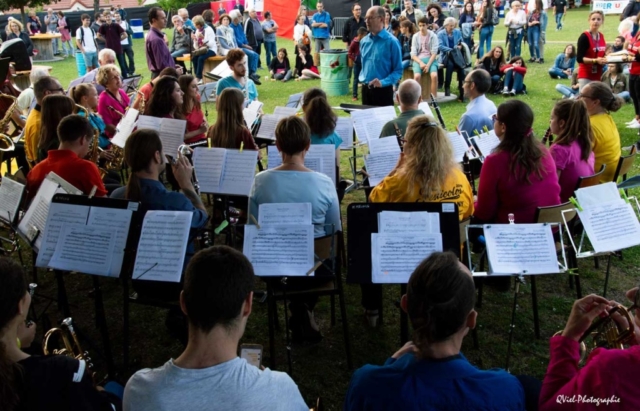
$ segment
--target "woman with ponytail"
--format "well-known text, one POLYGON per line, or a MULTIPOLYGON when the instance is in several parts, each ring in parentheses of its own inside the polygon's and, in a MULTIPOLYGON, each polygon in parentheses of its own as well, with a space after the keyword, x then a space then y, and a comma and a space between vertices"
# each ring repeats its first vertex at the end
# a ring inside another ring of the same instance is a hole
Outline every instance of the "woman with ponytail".
POLYGON ((550 148, 550 152, 555 161, 558 178, 561 189, 560 198, 563 203, 568 201, 573 194, 580 178, 594 174, 594 155, 592 151, 593 137, 586 105, 581 100, 565 99, 557 102, 551 113, 550 128, 551 133, 557 136, 555 143, 550 148))
POLYGON ((84 360, 78 360, 64 355, 44 356, 32 356, 20 350, 30 344, 23 335, 26 329, 32 331, 29 338, 33 339, 36 326, 24 327, 31 300, 22 268, 15 261, 2 257, 0 261, 0 333, 0 411, 71 410, 95 410, 106 411, 113 410, 112 403, 119 406, 120 401, 112 395, 95 389, 84 360))

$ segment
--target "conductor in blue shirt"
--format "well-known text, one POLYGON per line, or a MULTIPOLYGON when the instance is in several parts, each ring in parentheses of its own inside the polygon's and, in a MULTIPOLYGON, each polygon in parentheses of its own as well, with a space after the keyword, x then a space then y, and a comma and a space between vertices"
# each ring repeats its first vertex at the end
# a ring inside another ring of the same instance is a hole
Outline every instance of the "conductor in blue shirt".
POLYGON ((360 49, 362 64, 359 80, 362 85, 362 104, 373 106, 393 106, 393 85, 398 83, 403 73, 401 48, 398 40, 391 34, 384 29, 385 13, 383 7, 373 6, 367 11, 365 20, 369 34, 360 41, 360 49))
MULTIPOLYGON (((477 313, 474 309, 475 299, 475 286, 470 272, 452 252, 435 252, 415 269, 407 283, 407 293, 401 298, 401 307, 408 315, 414 331, 413 341, 406 344, 381 366, 366 365, 354 373, 345 399, 344 410, 464 410, 468 411, 509 410, 525 410, 525 391, 520 379, 500 369, 481 370, 470 364, 460 351, 464 337, 476 326, 477 313)), ((536 404, 541 384, 538 380, 537 393, 531 392, 536 404)))

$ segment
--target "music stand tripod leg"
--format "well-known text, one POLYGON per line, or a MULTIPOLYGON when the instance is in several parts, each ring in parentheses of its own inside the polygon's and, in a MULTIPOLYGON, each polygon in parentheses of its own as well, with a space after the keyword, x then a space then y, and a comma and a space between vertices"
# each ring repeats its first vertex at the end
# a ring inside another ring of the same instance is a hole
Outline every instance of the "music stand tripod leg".
POLYGON ((58 309, 63 312, 64 319, 71 316, 66 290, 64 279, 62 271, 58 270, 54 270, 55 275, 57 283, 58 291, 58 309))
POLYGON ((603 293, 602 297, 606 298, 607 291, 609 278, 610 272, 611 258, 613 253, 609 253, 608 257, 607 258, 607 264, 605 280, 603 293))
POLYGON ((286 287, 287 283, 287 277, 282 277, 281 282, 283 286, 284 311, 285 324, 286 342, 287 357, 289 373, 289 376, 293 376, 292 371, 292 360, 291 356, 292 346, 291 335, 290 335, 288 314, 287 305, 286 287))
POLYGON ((534 325, 535 335, 538 340, 540 337, 539 313, 538 311, 537 290, 535 276, 531 276, 532 298, 533 309, 534 325))
POLYGON ((518 294, 520 289, 520 284, 524 282, 524 278, 520 275, 516 277, 515 283, 515 287, 513 303, 511 321, 509 331, 509 335, 507 352, 505 370, 509 373, 509 363, 510 359, 513 336, 513 331, 515 327, 515 322, 517 303, 518 294))
MULTIPOLYGON (((400 308, 401 317, 400 326, 400 345, 403 346, 408 340, 408 317, 406 313, 400 308)), ((402 284, 400 287, 401 296, 406 294, 407 288, 406 284, 402 284)))
POLYGON ((116 373, 115 369, 115 365, 112 352, 104 308, 103 298, 100 284, 99 277, 93 275, 93 282, 95 293, 94 297, 95 305, 96 324, 102 336, 104 353, 107 365, 107 373, 110 378, 114 378, 116 373))

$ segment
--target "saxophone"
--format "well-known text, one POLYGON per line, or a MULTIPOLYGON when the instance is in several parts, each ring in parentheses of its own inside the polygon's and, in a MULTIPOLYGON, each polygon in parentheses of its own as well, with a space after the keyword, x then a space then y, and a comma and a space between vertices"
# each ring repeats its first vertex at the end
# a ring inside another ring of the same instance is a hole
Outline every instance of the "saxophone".
POLYGON ((14 151, 15 147, 13 140, 9 136, 4 133, 4 128, 8 125, 11 120, 11 117, 14 111, 18 104, 18 100, 13 96, 5 94, 0 94, 4 98, 8 98, 14 101, 12 103, 5 113, 4 117, 0 121, 0 151, 14 151))
MULTIPOLYGON (((113 159, 105 161, 105 170, 121 170, 123 165, 124 159, 124 149, 115 145, 116 144, 111 144, 110 150, 113 154, 113 159)), ((125 114, 116 109, 112 106, 108 106, 108 109, 121 116, 121 121, 125 114)), ((141 105, 142 113, 144 110, 144 103, 145 105, 144 96, 139 90, 137 93, 141 94, 141 105)))
MULTIPOLYGON (((100 173, 102 179, 107 173, 107 171, 99 166, 99 155, 101 150, 99 146, 99 132, 96 128, 94 130, 93 136, 89 146, 89 152, 87 155, 87 159, 97 165, 100 173)), ((76 114, 82 110, 84 117, 89 121, 89 114, 88 109, 83 106, 76 104, 76 114)))

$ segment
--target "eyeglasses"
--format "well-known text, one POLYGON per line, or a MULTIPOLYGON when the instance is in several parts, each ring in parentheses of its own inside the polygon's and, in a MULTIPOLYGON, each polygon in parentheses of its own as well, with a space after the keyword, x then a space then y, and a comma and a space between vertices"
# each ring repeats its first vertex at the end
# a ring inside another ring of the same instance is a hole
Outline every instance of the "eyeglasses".
POLYGON ((502 122, 498 119, 497 114, 495 114, 491 116, 492 121, 495 122, 502 122))
POLYGON ((578 96, 578 98, 585 98, 593 100, 595 99, 591 96, 581 94, 581 95, 578 96))

